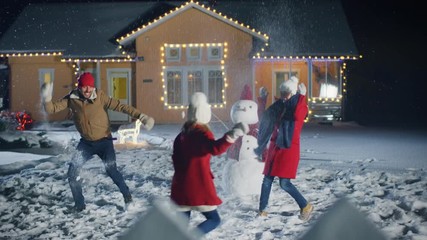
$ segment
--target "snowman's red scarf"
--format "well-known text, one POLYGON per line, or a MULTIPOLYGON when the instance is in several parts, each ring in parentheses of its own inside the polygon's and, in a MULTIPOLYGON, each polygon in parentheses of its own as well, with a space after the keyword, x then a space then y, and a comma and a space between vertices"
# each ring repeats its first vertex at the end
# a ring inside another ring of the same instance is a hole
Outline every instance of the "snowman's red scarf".
MULTIPOLYGON (((242 137, 240 137, 228 148, 227 153, 227 155, 226 155, 228 159, 233 159, 239 161, 239 155, 242 144, 242 137)), ((256 139, 258 135, 258 123, 255 124, 250 124, 249 127, 249 131, 247 135, 250 135, 255 137, 256 139)))

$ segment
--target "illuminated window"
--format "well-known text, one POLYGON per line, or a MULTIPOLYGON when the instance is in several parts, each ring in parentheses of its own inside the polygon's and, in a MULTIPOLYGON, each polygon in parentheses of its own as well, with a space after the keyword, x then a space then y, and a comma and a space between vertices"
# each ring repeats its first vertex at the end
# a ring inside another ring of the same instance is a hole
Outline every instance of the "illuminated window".
POLYGON ((298 73, 297 71, 291 71, 293 72, 285 71, 275 71, 274 74, 274 78, 273 80, 275 96, 276 98, 280 98, 280 86, 283 82, 287 80, 291 77, 294 76, 298 78, 299 78, 298 73))
POLYGON ((222 94, 224 84, 223 80, 222 71, 220 70, 209 70, 208 73, 208 95, 207 93, 209 103, 215 104, 219 104, 223 103, 222 94))
POLYGON ((197 71, 187 71, 188 89, 188 96, 191 96, 193 93, 198 92, 203 92, 203 77, 202 73, 204 73, 200 70, 195 70, 197 71))
POLYGON ((340 63, 336 61, 332 62, 324 61, 313 61, 312 84, 312 97, 329 98, 335 98, 339 96, 340 76, 340 63))
POLYGON ((209 104, 222 104, 223 102, 224 83, 223 76, 223 71, 218 67, 207 66, 189 67, 167 67, 164 73, 166 85, 166 103, 169 105, 188 105, 191 97, 194 92, 204 92, 208 98, 209 104))
POLYGON ((166 77, 167 97, 167 103, 170 105, 176 105, 181 104, 183 103, 183 99, 182 92, 183 86, 182 75, 182 71, 176 70, 169 70, 171 71, 166 71, 166 77))

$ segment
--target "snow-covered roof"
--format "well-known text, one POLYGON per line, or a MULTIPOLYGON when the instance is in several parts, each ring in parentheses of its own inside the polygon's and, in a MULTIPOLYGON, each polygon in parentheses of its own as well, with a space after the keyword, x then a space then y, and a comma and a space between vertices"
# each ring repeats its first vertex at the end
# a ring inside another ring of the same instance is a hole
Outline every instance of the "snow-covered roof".
POLYGON ((286 56, 317 55, 325 56, 358 55, 341 3, 337 0, 315 0, 301 1, 284 0, 280 1, 243 1, 217 2, 215 6, 208 8, 208 4, 181 1, 171 2, 118 2, 90 3, 45 3, 28 5, 0 40, 0 53, 37 52, 61 52, 64 58, 71 57, 123 57, 123 53, 118 44, 126 44, 132 41, 141 32, 140 28, 149 24, 158 24, 180 13, 177 7, 184 6, 182 11, 188 8, 195 8, 221 20, 254 37, 254 53, 263 50, 262 55, 267 56, 286 56), (173 13, 165 17, 168 12, 173 13))

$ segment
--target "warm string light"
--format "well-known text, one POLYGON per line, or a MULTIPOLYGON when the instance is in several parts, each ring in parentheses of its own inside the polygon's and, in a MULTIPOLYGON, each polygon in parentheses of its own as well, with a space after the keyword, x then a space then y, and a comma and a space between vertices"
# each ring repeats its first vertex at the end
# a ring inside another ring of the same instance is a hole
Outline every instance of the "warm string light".
POLYGON ((164 65, 166 56, 165 51, 168 48, 175 48, 198 47, 202 48, 205 47, 223 47, 223 57, 220 61, 220 65, 221 73, 223 77, 223 84, 224 84, 222 92, 222 98, 223 104, 219 104, 209 105, 213 108, 224 108, 226 105, 225 89, 228 85, 227 79, 225 73, 225 59, 227 58, 228 46, 228 42, 223 43, 200 43, 178 44, 170 44, 166 43, 161 46, 160 49, 161 60, 160 61, 162 65, 162 70, 160 73, 162 84, 163 94, 160 98, 161 101, 164 102, 164 107, 171 110, 174 109, 186 109, 189 107, 186 105, 182 105, 178 106, 176 105, 172 106, 167 103, 165 99, 167 95, 166 84, 164 76, 164 70, 168 67, 164 65))
POLYGON ((168 12, 148 23, 143 25, 120 37, 115 40, 119 43, 127 39, 142 31, 152 27, 155 24, 162 20, 172 17, 171 15, 175 15, 191 7, 194 7, 215 17, 223 20, 231 25, 241 29, 247 32, 255 35, 267 42, 269 40, 269 36, 266 34, 256 30, 255 28, 251 28, 249 25, 245 25, 237 20, 222 14, 221 12, 217 12, 216 10, 209 7, 205 7, 205 5, 200 5, 199 2, 195 2, 192 0, 183 4, 179 7, 176 7, 175 9, 168 12))
POLYGON ((26 53, 22 52, 24 53, 14 53, 0 54, 0 57, 32 57, 49 56, 60 56, 64 53, 60 52, 36 52, 26 53))
POLYGON ((342 101, 342 97, 344 96, 340 95, 337 97, 331 97, 327 98, 317 97, 308 98, 308 102, 317 103, 334 103, 334 102, 338 103, 342 101))
POLYGON ((353 56, 291 56, 293 55, 285 56, 261 56, 261 53, 257 52, 253 57, 252 55, 252 59, 257 60, 275 60, 294 59, 299 59, 308 60, 306 59, 315 60, 322 60, 333 61, 352 60, 357 60, 362 58, 362 55, 358 56, 359 57, 353 56))
MULTIPOLYGON (((265 56, 261 56, 261 53, 257 52, 252 58, 256 61, 264 62, 265 61, 282 61, 286 59, 293 61, 304 61, 313 60, 320 61, 333 62, 337 61, 342 62, 342 66, 340 72, 342 79, 342 93, 336 97, 332 97, 326 98, 316 97, 308 98, 308 101, 313 109, 316 107, 310 104, 342 104, 341 103, 343 99, 343 94, 347 94, 347 84, 346 69, 347 65, 343 60, 355 60, 364 58, 362 55, 357 56, 296 56, 271 56, 269 57, 265 56)), ((308 115, 305 121, 308 122, 313 117, 313 113, 310 109, 308 115)), ((264 51, 263 47, 260 51, 264 51)))
POLYGON ((346 63, 344 62, 342 66, 341 74, 342 76, 342 90, 343 94, 346 94, 347 92, 346 86, 347 86, 346 68, 346 63))
POLYGON ((103 63, 103 62, 107 63, 109 62, 113 63, 128 62, 135 62, 135 59, 127 58, 98 58, 100 59, 95 58, 91 59, 92 58, 84 59, 68 58, 64 58, 60 60, 62 61, 60 62, 77 62, 75 61, 82 62, 98 62, 103 63))

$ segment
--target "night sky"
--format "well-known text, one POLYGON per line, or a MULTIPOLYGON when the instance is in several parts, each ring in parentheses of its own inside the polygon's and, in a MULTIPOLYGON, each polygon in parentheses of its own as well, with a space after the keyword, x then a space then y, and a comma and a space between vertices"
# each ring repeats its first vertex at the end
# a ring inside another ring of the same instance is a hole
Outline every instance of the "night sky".
MULTIPOLYGON (((426 114, 427 77, 424 59, 427 52, 427 22, 424 17, 425 8, 420 6, 422 1, 368 0, 341 0, 343 6, 359 52, 364 57, 360 60, 347 62, 348 73, 347 100, 345 107, 344 116, 347 121, 355 121, 363 125, 378 126, 409 127, 426 127, 427 122, 424 118, 426 114)), ((3 0, 0 10, 0 36, 5 32, 7 28, 15 19, 21 10, 29 3, 42 2, 65 2, 56 0, 3 0)), ((86 2, 89 0, 69 0, 66 2, 86 2)), ((92 0, 88 2, 102 2, 99 0, 92 0)), ((221 4, 221 0, 216 0, 217 4, 221 4)))

